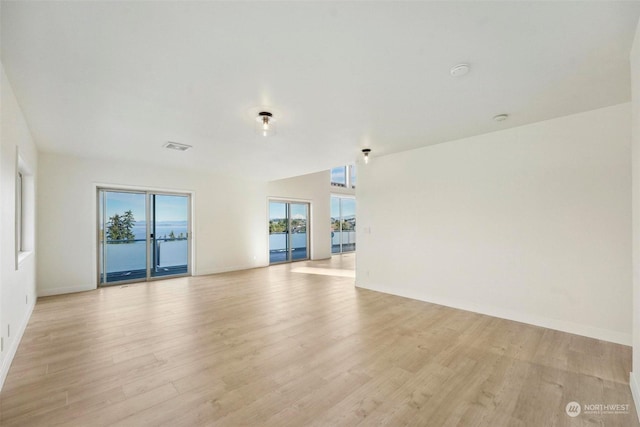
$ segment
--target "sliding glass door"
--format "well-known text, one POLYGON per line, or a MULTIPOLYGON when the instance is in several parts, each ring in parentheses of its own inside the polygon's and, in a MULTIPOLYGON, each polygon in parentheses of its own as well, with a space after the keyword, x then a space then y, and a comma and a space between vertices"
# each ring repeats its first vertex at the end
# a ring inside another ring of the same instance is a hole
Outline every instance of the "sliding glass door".
POLYGON ((355 198, 331 196, 331 231, 332 253, 339 253, 356 251, 356 202, 355 198))
POLYGON ((270 263, 277 263, 309 259, 309 235, 308 231, 309 203, 300 203, 281 201, 270 201, 269 206, 269 257, 270 263))
POLYGON ((135 191, 98 189, 98 225, 99 285, 108 285, 126 282, 147 280, 161 276, 187 275, 190 271, 190 196, 182 194, 169 194, 135 191))

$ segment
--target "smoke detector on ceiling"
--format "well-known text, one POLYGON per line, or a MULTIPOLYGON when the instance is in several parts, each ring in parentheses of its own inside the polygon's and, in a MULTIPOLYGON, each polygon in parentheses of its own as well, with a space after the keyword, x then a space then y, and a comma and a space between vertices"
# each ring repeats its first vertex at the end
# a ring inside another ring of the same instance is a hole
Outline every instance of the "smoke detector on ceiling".
POLYGON ((508 114, 500 114, 493 117, 493 120, 497 122, 501 122, 507 120, 508 116, 509 118, 508 114))
POLYGON ((471 67, 467 64, 459 64, 457 65, 456 65, 450 69, 450 74, 454 77, 458 77, 463 76, 469 73, 471 67))
POLYGON ((192 146, 175 142, 170 141, 163 145, 164 148, 180 151, 186 151, 193 147, 192 146))

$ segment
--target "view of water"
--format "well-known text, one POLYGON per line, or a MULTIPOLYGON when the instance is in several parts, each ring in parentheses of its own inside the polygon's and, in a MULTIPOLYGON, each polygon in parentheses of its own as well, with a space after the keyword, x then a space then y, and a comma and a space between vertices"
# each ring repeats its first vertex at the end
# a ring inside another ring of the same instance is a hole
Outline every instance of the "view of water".
MULTIPOLYGON (((167 239, 172 230, 177 238, 181 232, 186 237, 187 229, 187 225, 186 221, 181 222, 158 222, 156 226, 156 233, 158 238, 164 238, 166 235, 167 239)), ((144 221, 139 221, 134 224, 133 231, 136 240, 141 239, 145 239, 146 235, 146 225, 144 221)))

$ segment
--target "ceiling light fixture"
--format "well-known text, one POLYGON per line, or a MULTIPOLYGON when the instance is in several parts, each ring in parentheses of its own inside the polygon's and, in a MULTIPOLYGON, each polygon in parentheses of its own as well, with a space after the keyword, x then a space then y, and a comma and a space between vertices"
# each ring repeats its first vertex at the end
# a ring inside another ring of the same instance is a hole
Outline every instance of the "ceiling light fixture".
POLYGON ((264 136, 274 135, 275 131, 273 123, 275 120, 272 113, 265 111, 263 111, 258 113, 256 120, 258 122, 259 132, 264 136))
POLYGON ((509 116, 508 114, 500 114, 493 117, 493 119, 494 121, 499 122, 505 121, 509 116))
POLYGON ((363 149, 362 148, 362 152, 364 156, 364 163, 367 164, 369 163, 369 154, 371 153, 371 149, 367 148, 363 149))
POLYGON ((470 66, 467 64, 460 64, 456 65, 450 69, 450 74, 455 77, 459 77, 468 74, 470 70, 470 66))
POLYGON ((193 147, 192 146, 185 144, 178 143, 169 141, 162 146, 165 148, 180 151, 186 151, 193 147))

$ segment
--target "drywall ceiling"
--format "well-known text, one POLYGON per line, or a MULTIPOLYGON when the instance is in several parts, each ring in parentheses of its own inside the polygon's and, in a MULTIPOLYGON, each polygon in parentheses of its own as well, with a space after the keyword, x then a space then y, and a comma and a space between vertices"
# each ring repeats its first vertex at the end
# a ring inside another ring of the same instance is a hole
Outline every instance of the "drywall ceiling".
POLYGON ((1 2, 1 59, 40 150, 115 161, 126 159, 166 166, 201 168, 269 180, 317 171, 355 159, 363 147, 373 148, 372 157, 620 103, 630 100, 629 52, 640 11, 640 2, 262 2, 1 2), (277 115, 277 136, 265 139, 255 132, 255 114, 264 105, 277 115), (462 61, 472 66, 469 75, 453 79, 448 70, 462 61), (169 140, 194 146, 189 152, 176 152, 161 148, 169 140), (497 123, 491 118, 498 113, 510 113, 509 121, 497 123))

